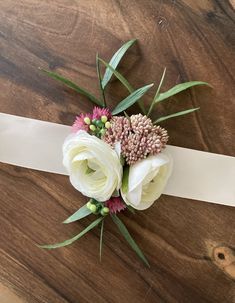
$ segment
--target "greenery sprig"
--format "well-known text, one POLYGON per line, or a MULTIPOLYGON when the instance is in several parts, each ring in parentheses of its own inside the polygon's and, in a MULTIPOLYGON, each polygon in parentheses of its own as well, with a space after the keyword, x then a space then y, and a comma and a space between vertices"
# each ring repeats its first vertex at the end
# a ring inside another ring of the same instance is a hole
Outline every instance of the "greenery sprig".
MULTIPOLYGON (((196 86, 201 85, 212 86, 206 82, 200 81, 192 81, 178 84, 168 90, 164 92, 160 92, 166 73, 166 67, 164 70, 159 84, 156 93, 149 106, 146 109, 142 101, 140 100, 147 92, 153 85, 153 84, 146 85, 136 90, 133 87, 128 81, 121 73, 116 70, 121 60, 127 51, 136 41, 136 38, 125 43, 112 57, 109 63, 100 58, 98 54, 96 56, 96 64, 99 87, 101 92, 101 96, 99 99, 85 89, 76 84, 70 80, 65 78, 58 74, 54 72, 39 68, 50 77, 58 81, 63 83, 67 86, 81 94, 87 97, 90 101, 99 106, 103 107, 107 107, 105 93, 105 89, 107 85, 111 79, 113 75, 125 86, 129 93, 129 94, 125 99, 121 100, 112 112, 113 115, 116 115, 126 110, 137 102, 139 106, 142 113, 150 116, 154 108, 158 103, 168 99, 173 96, 187 89, 196 86), (100 62, 106 67, 103 78, 102 79, 100 68, 100 62)), ((190 113, 199 109, 200 108, 193 108, 187 110, 181 111, 167 116, 161 117, 155 120, 155 123, 159 123, 165 120, 190 113)))

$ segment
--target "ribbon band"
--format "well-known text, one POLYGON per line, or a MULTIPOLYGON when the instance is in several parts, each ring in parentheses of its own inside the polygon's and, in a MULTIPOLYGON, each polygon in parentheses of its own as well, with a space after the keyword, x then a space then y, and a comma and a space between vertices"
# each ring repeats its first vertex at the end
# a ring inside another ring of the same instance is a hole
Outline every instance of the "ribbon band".
MULTIPOLYGON (((226 205, 231 206, 235 206, 235 157, 216 154, 168 145, 167 149, 173 158, 174 162, 173 173, 163 194, 185 198, 226 205)), ((0 162, 43 171, 67 175, 65 169, 62 164, 62 146, 65 139, 72 129, 68 126, 6 114, 0 113, 0 162)))

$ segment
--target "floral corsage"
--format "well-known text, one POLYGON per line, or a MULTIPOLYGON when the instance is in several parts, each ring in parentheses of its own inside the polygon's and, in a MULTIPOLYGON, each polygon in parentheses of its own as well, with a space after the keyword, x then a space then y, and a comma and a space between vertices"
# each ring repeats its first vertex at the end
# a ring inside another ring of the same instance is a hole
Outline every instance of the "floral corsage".
POLYGON ((74 222, 92 214, 96 216, 95 220, 76 236, 61 243, 39 246, 48 249, 53 249, 71 244, 96 226, 100 225, 100 258, 101 258, 104 227, 104 222, 107 217, 111 218, 132 248, 147 266, 149 266, 147 259, 128 231, 126 227, 119 217, 119 213, 128 210, 134 213, 137 210, 144 210, 150 207, 161 195, 171 174, 173 165, 171 157, 167 152, 168 132, 159 125, 161 121, 190 113, 199 108, 193 108, 155 119, 151 115, 154 108, 158 103, 186 89, 196 85, 209 85, 205 82, 194 81, 178 84, 165 92, 160 92, 166 70, 165 68, 160 81, 160 83, 152 101, 147 108, 140 99, 154 84, 147 85, 135 90, 127 80, 116 69, 122 57, 135 40, 130 40, 119 49, 108 63, 103 60, 97 55, 96 60, 97 72, 101 94, 99 99, 69 80, 53 72, 42 70, 48 75, 84 95, 96 105, 91 113, 81 113, 74 122, 71 133, 66 139, 63 146, 63 163, 69 174, 71 185, 88 198, 88 202, 67 219, 64 223, 74 222), (105 90, 106 86, 113 75, 125 86, 130 94, 111 111, 106 103, 105 90), (126 110, 136 102, 139 106, 141 113, 128 116, 126 110), (100 62, 106 67, 104 77, 101 77, 100 62))

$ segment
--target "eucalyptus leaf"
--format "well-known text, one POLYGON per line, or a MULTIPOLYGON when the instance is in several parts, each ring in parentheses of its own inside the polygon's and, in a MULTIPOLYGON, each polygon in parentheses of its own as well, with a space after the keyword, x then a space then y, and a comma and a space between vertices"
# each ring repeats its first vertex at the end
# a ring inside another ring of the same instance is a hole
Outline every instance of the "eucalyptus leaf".
POLYGON ((123 193, 127 193, 128 189, 129 173, 129 166, 126 166, 123 172, 122 185, 122 189, 123 193))
POLYGON ((102 258, 102 251, 103 239, 104 225, 104 219, 101 223, 100 238, 100 248, 99 252, 100 256, 100 262, 102 258))
POLYGON ((118 114, 122 112, 138 101, 153 85, 154 84, 150 84, 136 90, 123 100, 118 104, 112 112, 113 116, 114 115, 118 114))
POLYGON ((39 245, 40 248, 47 249, 53 249, 63 247, 71 244, 82 237, 84 235, 99 224, 103 219, 103 217, 100 217, 94 221, 81 232, 77 235, 72 238, 67 240, 63 242, 50 245, 39 245))
POLYGON ((89 208, 88 210, 86 203, 84 206, 83 206, 72 215, 63 222, 65 224, 71 223, 81 219, 91 214, 92 213, 89 208))
MULTIPOLYGON (((127 42, 114 54, 109 63, 110 67, 111 65, 113 69, 116 69, 120 61, 128 49, 133 45, 136 40, 137 39, 134 39, 127 42)), ((105 87, 111 78, 113 74, 113 72, 108 68, 106 68, 104 76, 102 82, 102 87, 105 88, 105 87)))
POLYGON ((154 124, 161 122, 168 119, 184 115, 191 113, 200 109, 199 106, 198 108, 194 108, 182 111, 166 116, 165 116, 158 118, 155 122, 154 120, 154 124))
POLYGON ((131 236, 129 232, 124 224, 117 215, 111 215, 112 219, 117 226, 120 232, 124 237, 131 247, 136 253, 143 262, 149 267, 150 267, 149 263, 148 261, 139 247, 131 236))
POLYGON ((49 71, 40 68, 41 72, 42 71, 50 77, 62 83, 79 93, 85 96, 91 101, 97 105, 102 106, 103 106, 102 102, 99 100, 85 89, 78 86, 78 85, 67 79, 54 72, 49 71))
POLYGON ((206 85, 212 87, 207 82, 197 81, 193 81, 189 82, 181 83, 173 87, 167 91, 159 94, 156 98, 155 101, 155 103, 160 102, 176 94, 180 93, 180 92, 185 90, 194 86, 202 85, 206 85))

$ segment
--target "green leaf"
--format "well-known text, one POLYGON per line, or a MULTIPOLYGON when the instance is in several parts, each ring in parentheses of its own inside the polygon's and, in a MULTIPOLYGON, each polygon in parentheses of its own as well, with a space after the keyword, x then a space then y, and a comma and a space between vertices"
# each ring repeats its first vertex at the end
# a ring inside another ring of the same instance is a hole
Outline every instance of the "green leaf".
POLYGON ((131 247, 145 264, 145 266, 146 264, 149 268, 150 266, 148 262, 148 261, 139 247, 131 236, 123 222, 115 215, 111 215, 112 218, 114 222, 117 226, 119 230, 131 247))
POLYGON ((160 81, 160 82, 155 95, 153 100, 150 106, 147 116, 149 116, 151 113, 156 102, 157 96, 158 96, 162 85, 165 77, 166 69, 165 67, 160 81))
POLYGON ((160 102, 174 95, 191 87, 199 85, 206 85, 212 87, 207 82, 197 81, 193 81, 189 82, 181 83, 173 87, 167 91, 163 93, 160 93, 155 100, 155 103, 160 102))
POLYGON ((66 224, 74 222, 83 218, 91 214, 92 212, 88 209, 86 204, 83 206, 72 215, 63 222, 64 223, 66 224))
POLYGON ((109 64, 100 58, 99 57, 99 61, 103 63, 106 67, 107 68, 111 70, 112 72, 117 78, 127 89, 131 94, 134 90, 134 89, 124 76, 123 76, 109 64))
POLYGON ((61 82, 72 89, 85 96, 91 101, 96 104, 100 106, 102 106, 102 102, 99 100, 85 89, 80 87, 71 81, 65 78, 54 72, 49 71, 40 68, 41 72, 42 71, 50 77, 60 82, 61 82))
POLYGON ((119 103, 113 111, 112 114, 115 115, 121 112, 122 112, 138 101, 153 85, 154 84, 149 84, 151 85, 147 85, 138 89, 132 93, 127 97, 119 103))
POLYGON ((103 219, 103 217, 100 217, 94 221, 87 227, 81 232, 77 235, 72 238, 67 240, 63 242, 50 245, 39 245, 40 248, 49 249, 53 249, 66 246, 71 244, 80 238, 84 235, 89 231, 98 225, 103 219))
POLYGON ((102 251, 103 237, 104 223, 104 219, 101 223, 100 238, 100 248, 99 252, 100 256, 100 262, 102 258, 102 251))
POLYGON ((166 67, 165 66, 160 82, 158 88, 155 95, 154 100, 156 100, 158 95, 159 95, 160 90, 164 80, 166 71, 166 67))
MULTIPOLYGON (((117 78, 127 89, 130 93, 133 93, 134 91, 134 89, 124 76, 122 75, 110 65, 106 62, 100 58, 99 59, 106 67, 107 69, 108 67, 117 78)), ((141 110, 145 115, 146 111, 142 103, 140 102, 138 102, 138 104, 141 110)))
POLYGON ((102 82, 100 70, 99 57, 97 52, 96 57, 96 63, 97 73, 99 84, 99 86, 102 98, 103 103, 103 107, 106 107, 106 102, 105 97, 104 90, 102 86, 102 82))
POLYGON ((155 121, 154 120, 154 124, 161 122, 168 119, 184 115, 191 113, 200 109, 199 106, 198 108, 194 108, 183 111, 178 112, 170 115, 161 117, 159 118, 155 121))
POLYGON ((129 172, 129 166, 125 167, 125 168, 123 172, 122 185, 122 189, 123 193, 127 193, 128 189, 129 172))
POLYGON ((132 206, 128 205, 126 205, 127 209, 132 213, 135 214, 135 210, 132 206))
MULTIPOLYGON (((137 39, 134 39, 127 42, 114 54, 109 63, 110 67, 111 65, 113 69, 116 69, 120 61, 128 49, 133 45, 136 40, 137 39)), ((105 87, 111 78, 113 73, 109 68, 106 68, 104 76, 102 82, 102 87, 105 88, 105 87)))

